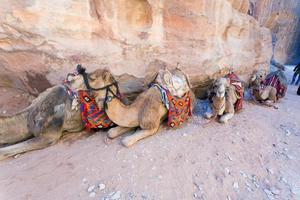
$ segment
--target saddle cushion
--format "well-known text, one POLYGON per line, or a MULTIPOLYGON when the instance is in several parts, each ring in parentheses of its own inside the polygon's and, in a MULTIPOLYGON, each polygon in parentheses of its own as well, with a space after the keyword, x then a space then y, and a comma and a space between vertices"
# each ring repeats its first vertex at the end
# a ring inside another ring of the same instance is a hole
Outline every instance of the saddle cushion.
POLYGON ((272 86, 272 87, 276 88, 277 93, 276 94, 277 98, 283 98, 285 96, 287 88, 284 84, 282 84, 278 75, 276 74, 269 76, 263 81, 261 85, 262 85, 262 87, 268 86, 272 86))
POLYGON ((108 128, 114 125, 112 121, 111 121, 103 110, 100 110, 96 102, 94 97, 88 91, 80 90, 79 89, 78 94, 80 101, 80 108, 82 120, 85 126, 88 130, 106 128, 108 128))
POLYGON ((225 77, 230 79, 230 84, 234 86, 236 89, 237 100, 234 106, 235 107, 235 111, 238 111, 242 109, 243 108, 244 94, 244 88, 242 82, 236 74, 232 72, 231 72, 225 77))
POLYGON ((192 116, 191 106, 192 104, 191 103, 190 92, 188 92, 181 98, 174 96, 173 97, 169 91, 167 91, 167 96, 169 104, 168 117, 168 125, 173 128, 174 127, 178 127, 180 126, 192 116))

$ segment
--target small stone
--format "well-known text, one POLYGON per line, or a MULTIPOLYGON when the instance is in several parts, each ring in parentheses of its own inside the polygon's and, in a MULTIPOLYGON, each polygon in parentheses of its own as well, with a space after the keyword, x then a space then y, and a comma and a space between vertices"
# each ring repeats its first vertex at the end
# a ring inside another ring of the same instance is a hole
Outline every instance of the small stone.
POLYGON ((277 195, 281 194, 280 193, 280 190, 278 188, 274 187, 272 187, 271 190, 272 194, 277 195))
POLYGON ((231 200, 231 198, 228 194, 227 196, 227 200, 231 200))
POLYGON ((285 130, 286 136, 292 135, 291 134, 290 130, 286 129, 288 130, 285 130))
POLYGON ((85 178, 83 178, 82 181, 85 185, 87 183, 87 179, 85 178))
POLYGON ((112 194, 110 197, 111 200, 117 200, 121 199, 121 193, 122 192, 118 191, 113 193, 112 194))
POLYGON ((89 195, 89 197, 93 198, 97 195, 96 194, 95 192, 91 192, 89 195))
POLYGON ((186 137, 188 135, 185 133, 183 133, 183 137, 186 137))
POLYGON ((271 173, 269 174, 274 174, 273 170, 270 168, 266 168, 267 172, 271 173))
POLYGON ((227 175, 230 175, 230 169, 229 168, 225 168, 224 170, 227 175))
POLYGON ((105 184, 101 183, 98 185, 100 191, 104 190, 105 188, 105 184))
POLYGON ((193 194, 194 198, 197 198, 198 197, 197 193, 195 193, 193 194))
POLYGON ((280 177, 279 180, 279 181, 287 184, 288 183, 286 179, 284 177, 280 177))
POLYGON ((95 185, 92 185, 88 187, 87 191, 90 193, 93 191, 94 191, 95 187, 95 185))
POLYGON ((3 110, 2 113, 5 114, 8 112, 5 110, 3 110))
POLYGON ((239 188, 239 186, 238 182, 234 182, 233 185, 234 188, 237 189, 239 188))
POLYGON ((264 191, 269 197, 269 195, 273 195, 271 191, 268 189, 264 189, 264 191))
POLYGON ((240 175, 244 177, 245 179, 247 176, 247 174, 245 172, 241 171, 240 170, 240 175))
POLYGON ((288 159, 293 160, 294 158, 292 155, 288 154, 287 157, 288 159))

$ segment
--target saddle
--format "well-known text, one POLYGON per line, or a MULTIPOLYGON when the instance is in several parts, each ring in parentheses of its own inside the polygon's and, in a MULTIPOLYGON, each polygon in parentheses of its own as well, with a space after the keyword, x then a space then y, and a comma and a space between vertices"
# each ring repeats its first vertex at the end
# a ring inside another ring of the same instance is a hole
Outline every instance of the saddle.
POLYGON ((276 88, 277 94, 276 92, 277 99, 282 98, 285 96, 287 90, 287 86, 286 79, 284 75, 280 70, 273 72, 268 75, 264 81, 262 81, 261 86, 263 88, 267 86, 271 86, 275 88, 276 88))
POLYGON ((80 109, 82 120, 85 126, 89 131, 92 130, 97 129, 108 128, 114 125, 114 124, 108 117, 104 110, 99 109, 94 97, 90 92, 82 90, 79 90, 78 93, 80 104, 80 109))
POLYGON ((244 88, 242 82, 236 74, 232 72, 231 72, 224 77, 231 79, 230 80, 230 84, 234 86, 236 88, 236 92, 235 93, 237 97, 238 100, 236 102, 234 106, 235 107, 235 111, 238 111, 242 109, 243 108, 244 94, 244 88))
POLYGON ((179 127, 192 116, 192 110, 191 106, 192 104, 190 96, 190 90, 187 78, 185 74, 180 70, 176 69, 172 72, 166 69, 162 70, 158 73, 155 83, 151 85, 158 88, 159 88, 161 93, 161 99, 168 111, 168 126, 173 128, 174 127, 179 127))

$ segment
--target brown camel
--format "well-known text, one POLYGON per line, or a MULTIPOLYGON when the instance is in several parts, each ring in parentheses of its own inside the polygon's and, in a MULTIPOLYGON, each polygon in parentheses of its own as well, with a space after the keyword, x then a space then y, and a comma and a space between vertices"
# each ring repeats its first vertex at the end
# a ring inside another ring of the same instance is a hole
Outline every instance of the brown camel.
MULTIPOLYGON (((64 132, 78 132, 84 129, 81 117, 79 106, 76 98, 71 100, 64 85, 59 85, 48 89, 39 95, 39 97, 34 100, 31 105, 14 116, 4 117, 0 117, 0 160, 25 152, 44 148, 57 142, 62 136, 64 132)), ((69 77, 70 84, 69 85, 71 89, 75 91, 80 90, 86 90, 83 77, 80 75, 69 77)), ((90 86, 95 88, 102 87, 104 84, 102 78, 98 79, 92 72, 88 77, 93 81, 90 81, 90 86)), ((105 91, 99 91, 97 94, 105 96, 105 91)), ((102 74, 103 70, 97 70, 98 74, 102 74)))
MULTIPOLYGON (((108 93, 105 103, 105 111, 108 116, 118 127, 110 129, 107 136, 112 139, 132 130, 139 127, 142 130, 139 130, 133 134, 124 138, 122 142, 126 147, 130 147, 138 141, 142 139, 155 134, 158 130, 161 123, 167 116, 168 111, 162 101, 162 97, 161 90, 157 87, 151 87, 146 91, 139 95, 135 101, 130 105, 124 105, 116 94, 116 89, 114 86, 108 93)), ((192 102, 194 102, 194 96, 190 89, 187 78, 183 72, 177 68, 172 71, 162 70, 157 74, 155 81, 165 88, 171 88, 180 97, 190 90, 192 102)), ((113 75, 108 71, 102 75, 105 85, 110 85, 115 82, 113 75)))

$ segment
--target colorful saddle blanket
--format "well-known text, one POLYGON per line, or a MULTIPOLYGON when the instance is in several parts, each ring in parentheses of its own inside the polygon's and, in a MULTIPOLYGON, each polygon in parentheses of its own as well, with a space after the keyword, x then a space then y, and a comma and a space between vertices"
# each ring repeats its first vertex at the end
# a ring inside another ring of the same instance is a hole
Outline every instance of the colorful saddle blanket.
POLYGON ((191 106, 192 104, 190 96, 190 92, 184 93, 186 94, 182 97, 177 97, 172 95, 169 90, 168 90, 164 88, 158 84, 153 84, 153 86, 155 86, 159 88, 161 92, 161 97, 163 102, 168 110, 168 126, 173 128, 174 127, 178 127, 180 126, 192 116, 192 111, 191 106))
POLYGON ((107 114, 102 110, 100 110, 96 102, 94 97, 87 91, 81 90, 77 92, 80 100, 80 108, 82 120, 84 122, 85 126, 88 130, 99 129, 104 128, 108 128, 114 125, 112 121, 108 118, 107 114))
POLYGON ((235 86, 237 92, 236 94, 238 99, 234 106, 235 107, 235 111, 238 111, 242 109, 243 108, 244 94, 244 88, 242 82, 236 74, 232 72, 231 72, 225 76, 227 77, 225 78, 229 78, 230 80, 230 84, 234 86, 235 86))
POLYGON ((279 71, 277 71, 268 75, 264 81, 262 83, 262 87, 268 86, 272 86, 272 87, 276 88, 277 94, 277 98, 283 98, 285 96, 287 89, 287 87, 284 78, 281 78, 281 75, 279 71))

